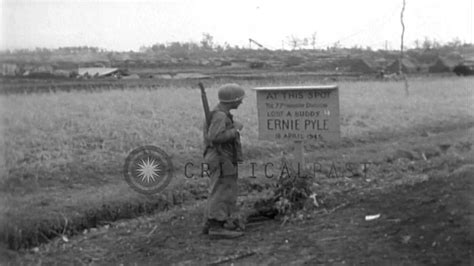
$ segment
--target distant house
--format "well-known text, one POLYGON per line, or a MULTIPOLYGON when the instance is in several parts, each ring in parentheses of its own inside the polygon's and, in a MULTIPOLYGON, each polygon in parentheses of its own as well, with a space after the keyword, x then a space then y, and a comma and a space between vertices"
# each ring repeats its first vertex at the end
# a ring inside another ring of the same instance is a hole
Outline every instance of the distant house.
POLYGON ((459 64, 460 61, 448 59, 449 58, 443 58, 439 57, 435 62, 435 63, 431 65, 428 69, 430 73, 434 73, 451 72, 454 68, 455 66, 459 64))
POLYGON ((132 74, 130 75, 121 77, 123 78, 121 79, 132 80, 140 79, 140 76, 137 74, 132 74))
POLYGON ((49 65, 25 64, 21 64, 16 67, 15 74, 17 76, 22 76, 30 78, 49 78, 53 76, 54 69, 53 66, 49 65))
POLYGON ((260 69, 266 67, 266 63, 262 61, 258 60, 250 60, 249 63, 249 67, 253 69, 260 69))
POLYGON ((454 73, 459 76, 463 76, 474 75, 474 58, 468 58, 468 60, 465 60, 454 67, 453 70, 454 73))
POLYGON ((378 69, 383 69, 387 66, 388 62, 387 59, 386 59, 382 57, 378 58, 377 58, 374 60, 373 61, 375 65, 378 69))
POLYGON ((248 68, 249 66, 249 62, 248 62, 244 59, 232 59, 234 60, 230 60, 231 64, 229 67, 234 68, 248 68))
POLYGON ((98 68, 96 67, 92 67, 90 68, 79 68, 78 71, 78 76, 81 77, 95 78, 106 77, 119 77, 123 75, 123 71, 118 68, 108 68, 102 67, 98 68))
POLYGON ((206 59, 200 59, 198 64, 204 66, 209 66, 211 65, 211 61, 206 59))
POLYGON ((373 73, 375 72, 377 67, 376 66, 374 62, 370 62, 372 61, 369 59, 356 58, 351 60, 348 63, 351 72, 364 73, 373 73))
POLYGON ((47 74, 49 74, 53 73, 54 70, 52 66, 50 65, 40 65, 33 67, 30 71, 30 73, 47 74))
POLYGON ((2 65, 2 75, 5 76, 15 76, 20 74, 21 73, 21 69, 19 68, 17 64, 5 63, 3 64, 2 65))
MULTIPOLYGON (((319 68, 333 69, 338 72, 348 72, 360 74, 368 74, 376 72, 377 67, 375 65, 370 59, 362 58, 344 58, 331 61, 323 62, 322 60, 318 60, 317 64, 321 65, 319 68)), ((312 68, 316 71, 317 67, 316 64, 313 64, 312 68)))
MULTIPOLYGON (((414 62, 407 58, 403 58, 401 62, 402 62, 402 71, 405 73, 413 73, 418 72, 421 70, 419 66, 417 66, 414 62)), ((399 71, 399 59, 396 59, 395 61, 388 65, 386 69, 385 70, 386 73, 398 73, 399 71)))
POLYGON ((451 52, 445 55, 444 58, 449 59, 447 60, 452 60, 459 63, 460 62, 464 59, 463 55, 460 53, 456 51, 452 51, 454 52, 451 52))
POLYGON ((53 71, 53 75, 57 77, 70 77, 71 75, 71 71, 62 69, 58 69, 53 71))

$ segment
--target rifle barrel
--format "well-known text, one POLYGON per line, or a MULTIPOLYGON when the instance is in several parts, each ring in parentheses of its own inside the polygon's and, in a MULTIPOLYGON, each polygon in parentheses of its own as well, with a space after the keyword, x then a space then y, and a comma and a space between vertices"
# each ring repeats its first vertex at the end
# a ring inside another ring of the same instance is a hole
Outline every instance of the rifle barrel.
POLYGON ((198 84, 198 85, 201 91, 201 95, 203 107, 205 115, 206 122, 208 127, 209 127, 211 121, 210 120, 210 110, 207 97, 204 86, 200 81, 198 84))

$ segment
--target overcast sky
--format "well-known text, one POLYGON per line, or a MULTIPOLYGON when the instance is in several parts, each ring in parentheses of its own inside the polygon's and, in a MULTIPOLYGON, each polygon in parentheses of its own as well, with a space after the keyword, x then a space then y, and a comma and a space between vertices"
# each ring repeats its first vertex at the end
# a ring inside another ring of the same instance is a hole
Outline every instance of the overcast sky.
MULTIPOLYGON (((144 0, 140 1, 124 0, 87 0, 83 1, 71 0, 1 0, 1 37, 0 49, 30 48, 41 47, 53 48, 68 46, 92 46, 119 51, 138 50, 140 46, 150 46, 155 43, 201 41, 203 32, 213 35, 215 43, 248 46, 248 39, 252 38, 271 49, 289 48, 288 37, 293 36, 300 38, 309 37, 316 32, 316 46, 322 49, 339 41, 341 46, 350 47, 357 45, 365 47, 382 48, 387 44, 388 48, 399 49, 401 32, 400 15, 402 0, 308 0, 274 1, 268 0, 198 0, 194 1, 182 0, 144 0)), ((464 42, 473 43, 473 0, 406 0, 405 21, 406 26, 405 43, 411 47, 416 39, 422 40, 426 37, 442 42, 448 42, 457 37, 464 42)))

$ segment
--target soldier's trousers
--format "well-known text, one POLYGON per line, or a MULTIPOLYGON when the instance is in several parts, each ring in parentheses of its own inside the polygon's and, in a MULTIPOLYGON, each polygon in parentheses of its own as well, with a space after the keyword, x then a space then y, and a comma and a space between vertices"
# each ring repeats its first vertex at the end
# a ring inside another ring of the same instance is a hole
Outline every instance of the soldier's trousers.
POLYGON ((237 205, 236 207, 238 192, 238 183, 237 185, 238 174, 237 173, 229 175, 222 175, 219 170, 211 174, 211 184, 209 190, 209 195, 207 209, 207 219, 213 219, 221 221, 224 221, 228 219, 235 218, 237 214, 237 205))

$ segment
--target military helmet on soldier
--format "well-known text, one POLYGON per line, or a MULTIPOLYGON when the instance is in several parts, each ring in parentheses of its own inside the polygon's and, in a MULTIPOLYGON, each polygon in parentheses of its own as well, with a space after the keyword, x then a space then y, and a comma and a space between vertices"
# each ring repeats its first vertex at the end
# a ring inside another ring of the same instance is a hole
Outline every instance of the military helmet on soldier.
POLYGON ((220 102, 227 103, 233 103, 237 102, 242 101, 245 95, 245 92, 242 87, 237 84, 231 83, 230 84, 226 84, 219 88, 218 94, 218 98, 220 102))

